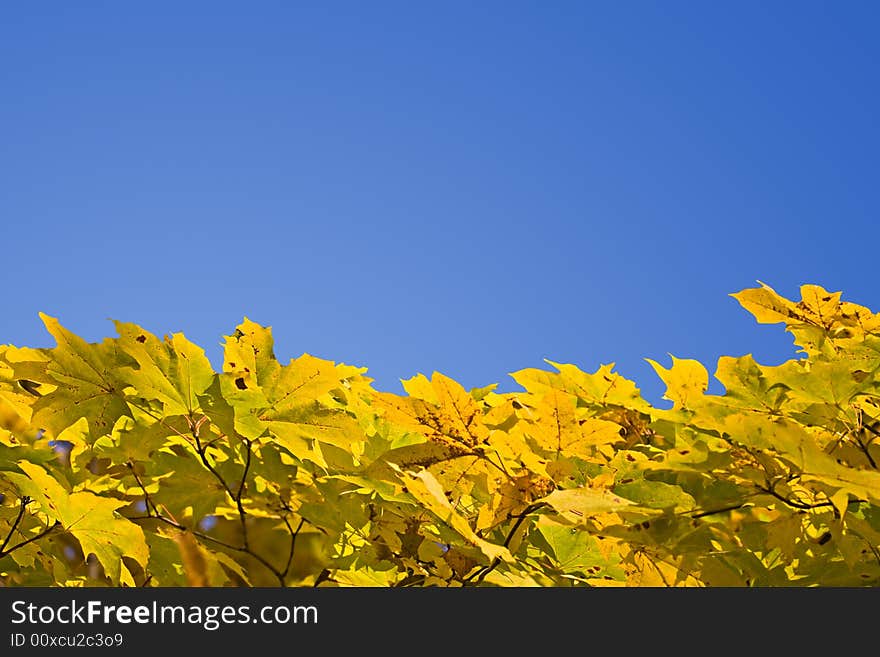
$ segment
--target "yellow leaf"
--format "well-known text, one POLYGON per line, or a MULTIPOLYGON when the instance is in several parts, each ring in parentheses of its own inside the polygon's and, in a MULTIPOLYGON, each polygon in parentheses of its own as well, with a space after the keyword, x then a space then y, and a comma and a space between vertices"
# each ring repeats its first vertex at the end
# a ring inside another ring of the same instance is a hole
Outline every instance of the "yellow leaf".
POLYGON ((488 431, 482 422, 482 411, 473 398, 459 383, 435 371, 432 377, 432 386, 436 393, 439 405, 451 427, 451 434, 473 447, 485 442, 488 437, 488 431))
POLYGON ((616 423, 594 418, 585 418, 579 419, 576 410, 576 397, 553 388, 543 395, 537 409, 537 420, 527 425, 523 430, 535 439, 543 449, 567 456, 587 457, 592 455, 592 448, 613 443, 620 439, 620 427, 616 423))
POLYGON ((586 488, 556 490, 538 501, 549 504, 555 511, 572 522, 578 524, 582 523, 590 517, 602 513, 617 512, 633 505, 633 503, 606 490, 601 490, 586 488))
POLYGON ((505 547, 493 544, 477 536, 467 520, 458 513, 447 498, 442 485, 428 470, 421 470, 413 475, 397 468, 399 474, 406 483, 407 488, 412 495, 445 524, 455 530, 471 544, 477 547, 490 559, 499 559, 513 562, 513 557, 505 547))
POLYGON ((333 580, 342 586, 357 587, 362 588, 366 587, 371 588, 383 587, 388 587, 394 584, 400 577, 397 570, 393 568, 382 570, 378 570, 365 565, 347 570, 337 570, 333 572, 333 580))
POLYGON ((840 489, 832 495, 830 499, 835 508, 838 511, 841 518, 845 517, 849 502, 849 493, 844 489, 840 489))
POLYGON ((595 373, 585 373, 575 366, 570 364, 560 364, 548 360, 548 362, 559 370, 561 378, 569 391, 574 393, 577 397, 589 403, 603 406, 614 405, 640 410, 649 410, 649 405, 642 399, 640 391, 634 383, 613 370, 615 363, 602 364, 595 373))
POLYGON ((798 306, 801 310, 812 315, 815 322, 823 327, 830 327, 837 318, 840 311, 840 292, 830 293, 820 286, 816 285, 804 285, 800 288, 802 299, 798 306))
POLYGON ((594 373, 585 373, 572 364, 562 364, 547 360, 549 364, 555 367, 560 372, 554 373, 532 368, 524 369, 510 375, 529 392, 536 394, 543 394, 549 389, 554 389, 569 393, 591 405, 605 406, 614 405, 648 412, 650 407, 642 398, 639 390, 633 382, 613 371, 614 363, 604 364, 594 373))
POLYGON ((440 403, 434 404, 415 397, 403 398, 390 393, 378 392, 372 394, 373 406, 390 422, 420 433, 432 441, 447 445, 453 450, 461 454, 472 453, 474 447, 486 442, 490 434, 482 421, 482 412, 476 402, 460 385, 439 373, 435 372, 432 379, 432 387, 440 403))
POLYGON ((800 289, 802 300, 795 303, 780 296, 771 288, 762 283, 762 288, 747 289, 733 296, 762 323, 773 323, 784 322, 788 329, 795 337, 795 342, 811 355, 828 352, 837 353, 837 347, 828 343, 854 338, 860 340, 880 326, 880 317, 855 304, 841 302, 841 292, 832 293, 817 285, 803 285, 800 289))
POLYGON ((197 541, 194 537, 191 532, 180 531, 173 534, 173 539, 176 543, 178 547, 185 577, 188 587, 205 587, 209 585, 206 563, 197 541))
POLYGON ((759 323, 790 323, 792 319, 797 318, 799 314, 796 309, 794 303, 777 294, 775 290, 761 282, 761 287, 746 289, 738 293, 731 294, 740 304, 754 316, 759 323))
POLYGON ((645 359, 650 363, 667 387, 664 398, 674 402, 674 409, 692 409, 701 399, 708 387, 708 373, 705 367, 698 361, 690 359, 678 359, 670 354, 672 361, 672 367, 667 369, 652 359, 645 359))
POLYGON ((438 406, 440 403, 435 390, 430 380, 422 374, 418 374, 409 379, 401 381, 402 386, 409 396, 421 399, 438 406))
POLYGON ((867 334, 880 332, 880 313, 876 314, 864 307, 850 302, 842 302, 840 305, 840 311, 841 323, 853 329, 848 337, 862 338, 867 334))

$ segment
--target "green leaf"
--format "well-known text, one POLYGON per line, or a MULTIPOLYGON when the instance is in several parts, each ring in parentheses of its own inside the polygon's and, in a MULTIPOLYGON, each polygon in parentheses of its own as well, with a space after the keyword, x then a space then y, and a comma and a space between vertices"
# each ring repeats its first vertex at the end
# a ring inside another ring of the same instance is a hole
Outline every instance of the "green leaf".
POLYGON ((683 490, 680 486, 657 481, 639 479, 628 483, 616 485, 613 490, 615 494, 619 495, 636 504, 650 508, 675 510, 677 512, 692 510, 695 506, 694 498, 683 490))
POLYGON ((219 506, 231 503, 225 490, 216 477, 200 462, 195 454, 179 455, 160 450, 146 464, 146 483, 156 479, 159 483, 158 492, 152 495, 153 502, 170 513, 180 523, 188 516, 194 523, 215 512, 219 506))
POLYGON ((539 532, 549 547, 557 568, 564 573, 578 573, 586 577, 597 577, 605 575, 608 567, 612 565, 606 557, 600 552, 596 540, 586 532, 581 531, 574 527, 547 522, 539 522, 537 528, 539 532))

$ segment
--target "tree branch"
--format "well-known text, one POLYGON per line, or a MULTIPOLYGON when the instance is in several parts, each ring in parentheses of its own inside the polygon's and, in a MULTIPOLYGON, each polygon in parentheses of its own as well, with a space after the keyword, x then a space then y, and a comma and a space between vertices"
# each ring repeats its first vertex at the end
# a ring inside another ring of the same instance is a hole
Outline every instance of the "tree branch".
POLYGON ((202 463, 218 481, 237 507, 242 529, 242 545, 238 546, 224 542, 207 534, 193 530, 162 514, 151 500, 145 487, 134 470, 133 465, 127 464, 144 494, 148 516, 129 517, 130 520, 139 520, 154 519, 183 531, 189 531, 195 537, 227 549, 247 554, 264 566, 277 578, 281 587, 285 586, 285 578, 290 566, 295 540, 295 533, 292 540, 291 551, 287 566, 284 571, 279 570, 263 557, 250 549, 246 521, 246 512, 241 501, 244 493, 247 475, 251 464, 251 442, 243 438, 247 450, 243 474, 235 493, 223 477, 210 462, 206 453, 206 447, 201 441, 199 435, 200 422, 195 422, 191 416, 188 420, 197 453, 202 463))
POLYGON ((188 419, 192 436, 195 442, 196 449, 201 461, 208 471, 217 479, 236 506, 241 524, 243 545, 247 549, 249 544, 246 520, 246 513, 241 500, 248 471, 250 466, 251 456, 250 442, 243 438, 247 451, 246 462, 239 489, 235 493, 223 477, 210 462, 207 457, 206 448, 201 441, 199 435, 200 422, 196 423, 190 416, 188 419))
POLYGON ((188 418, 191 428, 191 435, 195 442, 196 450, 202 463, 205 467, 218 481, 232 500, 236 501, 236 495, 232 490, 223 477, 208 460, 206 453, 206 447, 200 442, 199 433, 191 418, 188 418))

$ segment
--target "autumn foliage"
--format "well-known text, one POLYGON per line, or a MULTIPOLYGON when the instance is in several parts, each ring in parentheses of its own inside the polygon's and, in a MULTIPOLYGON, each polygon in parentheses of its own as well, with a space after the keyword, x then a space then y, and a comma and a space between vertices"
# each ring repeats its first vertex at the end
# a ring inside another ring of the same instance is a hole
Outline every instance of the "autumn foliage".
POLYGON ((725 393, 708 395, 709 372, 698 361, 673 358, 669 368, 652 361, 672 408, 655 408, 608 363, 590 374, 566 363, 511 374, 524 391, 501 394, 492 386, 469 391, 440 373, 407 379, 404 396, 374 390, 364 369, 303 355, 283 365, 274 356, 271 330, 246 319, 225 341, 222 372, 215 372, 203 351, 179 333, 160 339, 134 324, 116 323, 118 337, 89 344, 46 315, 41 318, 58 345, 50 350, 0 345, 0 586, 875 586, 880 584, 880 317, 817 286, 803 285, 801 301, 789 301, 764 285, 732 295, 762 323, 784 323, 801 350, 798 357, 776 366, 761 365, 750 356, 720 358, 715 375, 725 393))

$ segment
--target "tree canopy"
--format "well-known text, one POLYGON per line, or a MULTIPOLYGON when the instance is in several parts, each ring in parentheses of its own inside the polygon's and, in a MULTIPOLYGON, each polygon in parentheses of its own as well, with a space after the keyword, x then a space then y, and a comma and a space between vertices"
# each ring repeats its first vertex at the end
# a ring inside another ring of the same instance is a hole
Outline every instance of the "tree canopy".
POLYGON ((816 285, 803 285, 799 301, 788 300, 764 285, 732 295, 761 323, 783 323, 800 349, 797 358, 769 367, 749 356, 720 358, 715 374, 724 393, 708 395, 709 373, 699 361, 673 357, 668 365, 652 361, 672 407, 656 408, 610 362, 591 372, 549 361, 547 369, 526 369, 511 374, 523 391, 499 394, 495 385, 469 390, 440 373, 405 380, 405 396, 374 390, 366 369, 303 355, 283 364, 274 357, 272 330, 246 319, 225 340, 222 371, 215 371, 202 349, 178 333, 160 338, 134 324, 116 322, 117 337, 90 344, 47 315, 41 317, 57 344, 49 349, 0 345, 0 581, 7 586, 869 586, 880 585, 880 375, 880 316, 816 285))

